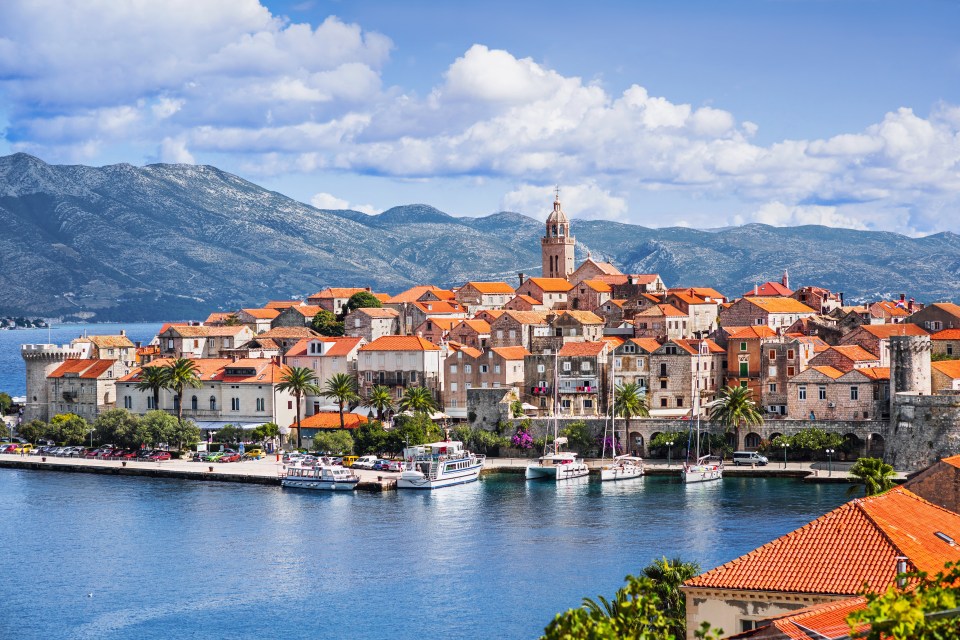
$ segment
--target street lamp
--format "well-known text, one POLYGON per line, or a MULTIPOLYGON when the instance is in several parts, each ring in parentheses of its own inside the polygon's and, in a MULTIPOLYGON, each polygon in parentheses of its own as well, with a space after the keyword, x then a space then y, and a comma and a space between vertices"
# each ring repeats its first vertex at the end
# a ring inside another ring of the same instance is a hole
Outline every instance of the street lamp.
POLYGON ((828 477, 832 477, 832 455, 836 450, 828 448, 826 452, 828 456, 828 477))
POLYGON ((666 443, 668 447, 668 469, 669 469, 671 465, 672 451, 672 447, 674 444, 673 440, 666 443))
POLYGON ((784 455, 784 469, 788 468, 787 467, 787 450, 790 444, 785 442, 780 445, 783 447, 784 455))

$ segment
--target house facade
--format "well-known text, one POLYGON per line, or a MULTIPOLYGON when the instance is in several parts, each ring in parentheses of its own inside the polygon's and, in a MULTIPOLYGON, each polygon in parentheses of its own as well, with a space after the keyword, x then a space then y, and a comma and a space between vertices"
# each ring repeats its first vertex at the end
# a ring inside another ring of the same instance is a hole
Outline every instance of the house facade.
POLYGON ((384 336, 360 347, 358 354, 358 373, 360 394, 366 398, 374 385, 380 385, 390 387, 394 397, 399 399, 407 387, 423 386, 430 390, 437 401, 441 401, 444 355, 439 346, 417 336, 384 336))

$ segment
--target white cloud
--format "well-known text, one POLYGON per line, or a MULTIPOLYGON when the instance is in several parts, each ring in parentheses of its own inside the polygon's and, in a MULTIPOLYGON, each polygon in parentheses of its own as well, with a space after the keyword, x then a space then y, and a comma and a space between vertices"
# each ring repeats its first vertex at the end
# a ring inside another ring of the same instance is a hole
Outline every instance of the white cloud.
MULTIPOLYGON (((627 204, 625 199, 613 195, 599 187, 593 182, 561 186, 560 195, 563 210, 571 217, 593 219, 621 220, 627 212, 627 204)), ((500 203, 501 210, 518 212, 544 221, 553 208, 552 203, 556 195, 555 187, 524 184, 517 187, 503 196, 500 203)))
POLYGON ((321 192, 312 196, 310 200, 310 204, 318 209, 335 210, 353 210, 372 215, 381 213, 370 204, 362 205, 352 204, 348 201, 337 197, 329 193, 321 192))
POLYGON ((194 164, 195 160, 193 156, 187 148, 185 140, 181 138, 174 139, 168 137, 163 140, 160 145, 159 154, 160 161, 165 163, 180 164, 194 164))

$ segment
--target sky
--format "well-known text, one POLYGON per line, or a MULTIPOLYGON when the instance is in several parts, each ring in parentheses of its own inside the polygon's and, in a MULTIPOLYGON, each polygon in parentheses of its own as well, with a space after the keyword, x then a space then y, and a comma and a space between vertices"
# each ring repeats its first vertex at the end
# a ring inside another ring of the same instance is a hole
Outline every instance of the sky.
POLYGON ((0 155, 23 151, 55 164, 207 163, 320 208, 350 208, 373 214, 401 204, 427 203, 453 215, 482 216, 506 209, 545 219, 558 185, 564 210, 573 218, 614 220, 654 227, 681 226, 712 228, 755 222, 781 226, 813 224, 918 235, 960 230, 960 3, 944 0, 755 0, 634 2, 351 0, 163 0, 4 0, 0 5, 0 155))

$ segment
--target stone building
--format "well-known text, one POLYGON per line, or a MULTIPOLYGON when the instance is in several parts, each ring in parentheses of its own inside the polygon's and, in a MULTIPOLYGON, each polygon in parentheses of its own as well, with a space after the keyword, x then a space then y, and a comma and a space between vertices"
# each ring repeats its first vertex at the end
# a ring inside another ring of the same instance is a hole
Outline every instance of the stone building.
POLYGON ((505 304, 504 310, 523 311, 532 311, 543 312, 548 311, 550 307, 539 300, 528 295, 522 294, 514 297, 505 304))
POLYGON ((808 368, 809 362, 818 352, 826 349, 828 345, 818 338, 801 336, 788 338, 780 342, 769 342, 763 345, 760 370, 760 402, 764 408, 766 419, 788 417, 788 387, 790 379, 808 368))
POLYGON ((318 333, 307 327, 277 327, 258 335, 257 339, 272 339, 279 347, 282 355, 284 355, 295 345, 302 340, 306 339, 319 337, 318 333))
POLYGON ((550 329, 545 313, 535 312, 506 311, 490 324, 491 332, 488 344, 493 347, 516 346, 522 346, 528 350, 532 350, 532 338, 550 335, 550 329))
POLYGON ((817 314, 815 310, 794 299, 785 297, 763 297, 749 296, 740 299, 732 303, 729 307, 723 308, 719 311, 720 326, 743 326, 766 325, 776 330, 781 330, 790 326, 799 319, 817 314))
POLYGON ((765 325, 755 325, 751 326, 739 327, 726 326, 721 329, 727 343, 726 360, 725 385, 734 387, 739 386, 749 388, 755 401, 760 401, 762 394, 761 384, 766 372, 762 370, 764 350, 770 345, 781 342, 781 339, 773 329, 765 325))
POLYGON ((834 310, 843 306, 843 293, 834 293, 824 288, 816 286, 804 286, 796 290, 789 296, 815 310, 820 314, 827 314, 834 310))
POLYGON ((436 400, 440 402, 443 379, 443 370, 442 363, 445 355, 439 346, 417 336, 384 336, 360 347, 358 355, 358 372, 360 392, 362 396, 367 397, 372 386, 379 385, 390 387, 395 398, 400 398, 407 387, 423 386, 432 391, 436 400))
POLYGON ((656 304, 643 311, 638 313, 631 318, 634 325, 634 335, 639 338, 670 339, 685 339, 691 335, 689 316, 670 304, 656 304))
POLYGON ((587 279, 582 281, 575 285, 568 294, 569 308, 575 310, 579 310, 594 311, 611 299, 612 287, 603 281, 587 279))
POLYGON ((960 329, 945 329, 936 333, 931 336, 932 354, 944 357, 953 358, 960 358, 960 329))
POLYGON ((793 419, 826 420, 838 421, 873 420, 889 417, 890 395, 890 369, 877 367, 852 369, 845 372, 830 366, 812 366, 789 380, 787 390, 788 414, 793 419))
POLYGON ((456 291, 456 300, 467 309, 469 314, 474 314, 478 311, 486 309, 498 309, 503 308, 505 304, 513 298, 515 294, 514 288, 505 282, 484 282, 472 281, 466 283, 456 291))
POLYGON ((419 325, 414 328, 414 335, 420 336, 429 341, 439 345, 448 341, 450 331, 463 320, 441 317, 428 317, 419 325))
POLYGON ((613 264, 594 260, 589 253, 587 259, 574 271, 567 278, 570 283, 577 286, 585 281, 592 280, 601 276, 624 276, 613 264))
POLYGON ((444 362, 444 387, 443 396, 444 412, 454 418, 467 418, 470 408, 467 401, 469 389, 505 389, 519 387, 524 384, 524 358, 531 354, 522 347, 505 347, 482 350, 451 343, 449 353, 444 362))
POLYGON ((47 397, 49 401, 46 418, 39 418, 48 421, 54 414, 73 413, 92 423, 101 412, 115 408, 117 399, 116 388, 116 381, 129 373, 131 364, 114 359, 67 359, 47 376, 47 397))
POLYGON ((662 417, 680 417, 692 413, 695 397, 700 396, 701 407, 715 395, 723 381, 723 362, 727 352, 711 340, 687 340, 675 339, 666 341, 650 355, 650 382, 649 403, 651 416, 662 417), (700 353, 701 343, 704 349, 700 353))
POLYGON ((602 318, 606 327, 611 328, 621 327, 625 321, 624 310, 625 299, 611 299, 598 308, 594 310, 595 314, 602 318))
POLYGON ((931 363, 932 368, 931 389, 933 393, 945 391, 960 391, 960 360, 945 360, 931 363))
POLYGON ((486 349, 491 335, 491 326, 487 321, 479 319, 473 319, 471 320, 462 320, 449 331, 449 341, 456 342, 477 349, 486 349))
POLYGON ((192 358, 214 358, 219 357, 251 340, 255 335, 252 329, 246 325, 223 326, 165 325, 157 336, 161 356, 169 358, 187 357, 192 358))
POLYGON ((608 368, 609 344, 603 340, 598 342, 566 342, 557 353, 559 361, 557 382, 560 414, 570 416, 594 416, 601 415, 606 411, 608 383, 608 368))
POLYGON ((281 312, 276 309, 254 308, 240 309, 236 314, 237 320, 242 324, 247 326, 256 334, 262 333, 268 330, 272 327, 272 323, 281 312))
POLYGON ((359 288, 355 287, 351 288, 339 288, 329 287, 308 297, 306 303, 309 305, 317 306, 338 316, 343 315, 347 303, 354 294, 362 292, 371 292, 370 287, 359 288))
POLYGON ((297 304, 279 310, 279 314, 271 321, 270 328, 285 327, 307 327, 311 326, 312 320, 322 308, 316 305, 307 305, 297 304))
POLYGON ((916 336, 929 335, 920 325, 908 323, 901 324, 889 324, 863 325, 843 336, 840 340, 839 345, 857 345, 869 352, 879 356, 880 366, 889 366, 889 338, 893 335, 912 335, 916 336))
POLYGON ((673 306, 688 316, 688 335, 696 337, 706 337, 716 329, 720 303, 719 299, 708 297, 703 297, 695 293, 694 288, 683 290, 671 290, 665 299, 665 303, 673 306))
POLYGON ((574 288, 569 282, 561 278, 539 278, 533 277, 524 281, 517 290, 517 297, 525 295, 538 301, 549 309, 566 309, 568 305, 568 294, 574 288))
POLYGON ((650 338, 632 338, 613 348, 614 362, 612 373, 614 377, 613 383, 615 388, 628 384, 636 384, 641 390, 642 395, 646 396, 650 388, 650 359, 653 353, 657 351, 661 345, 658 341, 650 338))
POLYGON ((344 317, 344 331, 346 335, 364 338, 367 342, 371 342, 383 336, 390 335, 396 335, 400 334, 399 311, 389 308, 356 308, 344 317))
MULTIPOLYGON (((356 378, 359 349, 367 342, 363 337, 332 337, 318 336, 300 340, 287 351, 283 361, 290 367, 305 367, 311 369, 316 376, 318 384, 322 387, 327 380, 338 374, 346 374, 356 378)), ((321 407, 331 404, 329 398, 311 395, 305 398, 305 414, 310 415, 321 411, 321 407)))
POLYGON ((570 224, 566 214, 562 211, 558 193, 553 204, 553 210, 549 215, 545 224, 545 234, 541 240, 542 262, 542 276, 546 279, 565 279, 573 273, 575 268, 574 255, 576 242, 570 231, 570 224))
POLYGON ((906 321, 920 326, 930 333, 935 333, 945 329, 960 329, 960 306, 952 303, 935 303, 927 306, 911 315, 906 321))
POLYGON ((858 345, 837 345, 822 351, 808 361, 809 367, 822 366, 829 366, 844 372, 857 368, 880 367, 880 357, 867 351, 858 345))

